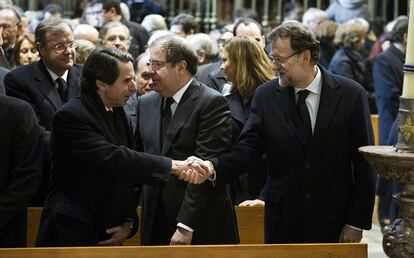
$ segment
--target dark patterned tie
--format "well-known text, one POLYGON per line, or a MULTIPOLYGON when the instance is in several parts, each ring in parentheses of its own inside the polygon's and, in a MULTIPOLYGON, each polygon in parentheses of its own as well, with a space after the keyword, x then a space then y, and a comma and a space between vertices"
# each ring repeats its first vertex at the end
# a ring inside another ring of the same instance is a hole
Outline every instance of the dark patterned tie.
POLYGON ((163 143, 165 138, 166 132, 167 132, 169 123, 171 119, 172 115, 171 106, 173 102, 174 104, 174 99, 171 97, 164 99, 164 103, 165 102, 162 112, 161 131, 161 142, 163 143))
POLYGON ((310 91, 305 89, 298 92, 298 96, 297 109, 300 120, 301 120, 302 128, 305 134, 308 141, 310 141, 312 134, 312 129, 310 117, 308 108, 305 101, 310 91))
POLYGON ((58 84, 58 92, 60 96, 62 103, 65 103, 67 100, 67 86, 65 80, 60 77, 56 79, 56 83, 58 84))

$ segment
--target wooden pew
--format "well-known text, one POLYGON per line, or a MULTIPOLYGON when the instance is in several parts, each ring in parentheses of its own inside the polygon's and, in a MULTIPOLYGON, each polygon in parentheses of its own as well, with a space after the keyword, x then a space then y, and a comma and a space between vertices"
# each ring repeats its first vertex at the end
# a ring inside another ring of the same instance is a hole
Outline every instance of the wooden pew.
POLYGON ((184 246, 126 247, 78 247, 56 248, 10 248, 0 249, 0 257, 5 258, 24 258, 28 257, 33 258, 71 258, 75 257, 84 258, 166 258, 209 258, 213 257, 226 258, 251 258, 256 257, 265 258, 269 257, 286 258, 363 258, 367 258, 367 244, 290 244, 288 245, 227 245, 205 246, 184 246))
MULTIPOLYGON (((242 244, 264 244, 264 207, 241 207, 237 206, 235 207, 237 219, 240 238, 242 244)), ((42 208, 36 207, 29 207, 28 210, 28 223, 27 244, 29 247, 33 247, 35 242, 38 227, 40 219, 41 213, 42 208)), ((135 236, 125 241, 124 245, 131 246, 135 246, 140 244, 140 234, 138 231, 135 236)), ((140 214, 141 210, 140 208, 137 209, 139 216, 140 214)))
POLYGON ((379 134, 378 133, 378 116, 376 113, 375 115, 371 115, 371 120, 373 128, 374 135, 375 145, 378 145, 379 134))

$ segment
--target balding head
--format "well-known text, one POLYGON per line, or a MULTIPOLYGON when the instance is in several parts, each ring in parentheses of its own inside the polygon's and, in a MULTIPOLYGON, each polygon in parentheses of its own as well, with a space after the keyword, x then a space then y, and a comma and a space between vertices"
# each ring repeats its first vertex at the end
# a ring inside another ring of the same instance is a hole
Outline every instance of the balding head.
POLYGON ((80 39, 87 40, 96 44, 99 42, 99 33, 97 29, 90 25, 86 24, 81 24, 77 26, 73 32, 74 39, 80 39))

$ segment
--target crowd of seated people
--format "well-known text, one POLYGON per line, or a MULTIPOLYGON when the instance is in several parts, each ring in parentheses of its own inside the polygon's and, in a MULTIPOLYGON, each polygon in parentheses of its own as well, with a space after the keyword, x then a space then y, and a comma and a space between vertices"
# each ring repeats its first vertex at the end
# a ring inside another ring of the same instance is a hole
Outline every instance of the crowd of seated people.
MULTIPOLYGON (((162 74, 163 68, 173 63, 178 70, 174 75, 181 79, 180 62, 170 61, 179 58, 166 51, 166 57, 172 60, 155 60, 160 52, 151 52, 149 46, 153 46, 152 51, 169 49, 170 45, 154 46, 154 42, 160 44, 181 44, 179 40, 163 40, 177 35, 185 40, 178 52, 185 54, 186 43, 198 57, 194 70, 185 75, 212 89, 227 101, 231 135, 226 141, 230 147, 235 144, 249 116, 254 92, 261 85, 289 72, 282 64, 302 53, 293 52, 290 56, 275 56, 273 46, 267 37, 272 28, 263 28, 257 14, 251 10, 237 10, 231 22, 213 31, 203 31, 200 22, 190 14, 179 14, 168 22, 165 10, 154 1, 137 1, 101 0, 76 1, 76 10, 71 18, 65 17, 62 7, 56 4, 48 4, 41 12, 26 11, 5 1, 0 7, 1 52, 0 57, 0 94, 28 102, 33 110, 27 111, 31 116, 34 112, 41 138, 41 160, 35 170, 38 175, 32 177, 34 189, 29 192, 23 189, 26 195, 16 207, 21 211, 30 206, 42 207, 54 188, 50 184, 54 169, 53 122, 54 114, 66 104, 80 95, 84 64, 88 63, 88 57, 103 48, 115 48, 131 56, 137 91, 132 94, 123 94, 129 98, 124 107, 126 114, 132 122, 130 134, 136 137, 139 132, 139 112, 140 98, 154 91, 161 91, 160 86, 172 77, 162 74)), ((365 90, 371 114, 379 113, 379 132, 382 144, 386 144, 390 128, 396 117, 402 85, 402 71, 398 70, 403 62, 406 49, 406 29, 400 20, 407 21, 406 17, 399 18, 387 24, 373 22, 364 1, 339 1, 333 1, 326 11, 311 7, 304 11, 301 1, 291 2, 285 5, 285 15, 282 24, 293 23, 302 24, 315 34, 320 43, 318 71, 328 71, 356 82, 365 90), (386 72, 395 71, 392 83, 385 84, 386 72), (387 61, 390 55, 394 55, 391 63, 387 61)), ((264 192, 268 170, 267 153, 264 153, 258 165, 244 169, 236 180, 226 185, 232 205, 251 206, 266 205, 264 192)), ((393 191, 381 184, 382 199, 380 212, 381 227, 391 223, 398 208, 390 198, 393 191)), ((171 241, 175 243, 188 243, 194 228, 180 224, 171 241)), ((8 175, 13 171, 13 166, 7 171, 0 171, 0 192, 6 193, 13 180, 22 180, 8 175)), ((124 220, 131 229, 125 237, 136 230, 135 219, 132 215, 124 220)), ((141 181, 131 190, 136 192, 135 206, 140 206, 141 181)), ((7 242, 7 246, 24 246, 24 242, 14 243, 7 242)), ((192 190, 191 186, 179 183, 179 187, 192 190)), ((237 243, 237 236, 233 235, 230 242, 237 243)), ((7 225, 7 221, 0 226, 0 233, 4 233, 2 225, 7 225)), ((0 202, 8 197, 0 194, 0 202)), ((202 217, 202 208, 195 213, 202 217)), ((0 215, 5 211, 0 204, 0 215)), ((194 193, 193 199, 200 198, 194 193)), ((195 208, 189 203, 188 209, 195 208)), ((194 145, 201 143, 195 140, 194 145)), ((160 221, 166 218, 157 217, 160 221)))

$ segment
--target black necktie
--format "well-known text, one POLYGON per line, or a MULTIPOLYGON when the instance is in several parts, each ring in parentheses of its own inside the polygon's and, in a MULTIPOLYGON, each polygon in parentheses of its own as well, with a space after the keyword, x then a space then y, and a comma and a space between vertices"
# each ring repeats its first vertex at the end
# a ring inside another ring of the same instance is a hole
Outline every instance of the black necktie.
POLYGON ((312 129, 310 117, 308 109, 305 101, 307 97, 310 92, 309 90, 302 90, 298 92, 298 96, 297 109, 301 122, 302 126, 302 128, 308 140, 310 140, 312 135, 312 129))
POLYGON ((106 112, 107 116, 107 120, 110 127, 110 128, 115 129, 114 126, 115 126, 114 119, 113 111, 111 110, 109 110, 106 112))
POLYGON ((171 97, 165 99, 164 107, 162 111, 161 131, 161 142, 164 142, 164 140, 168 127, 170 120, 172 116, 171 107, 172 103, 174 103, 174 99, 171 97))
POLYGON ((58 85, 58 92, 62 101, 62 103, 65 103, 67 100, 67 86, 65 80, 60 77, 56 79, 56 81, 58 85))

